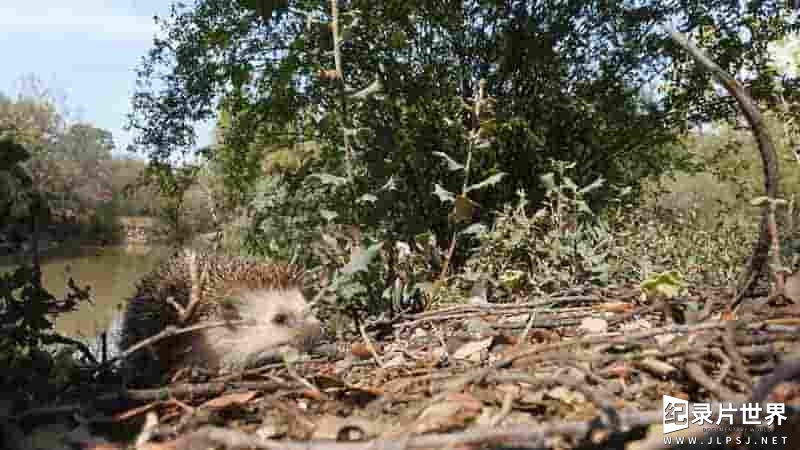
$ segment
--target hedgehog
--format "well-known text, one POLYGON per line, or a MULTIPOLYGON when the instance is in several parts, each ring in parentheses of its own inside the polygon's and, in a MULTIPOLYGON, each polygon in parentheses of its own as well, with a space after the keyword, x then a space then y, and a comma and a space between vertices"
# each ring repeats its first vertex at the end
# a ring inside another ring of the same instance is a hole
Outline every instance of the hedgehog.
POLYGON ((321 324, 311 311, 302 290, 303 269, 289 264, 264 262, 236 256, 185 251, 182 255, 175 255, 139 281, 134 295, 127 300, 119 338, 119 348, 123 351, 169 327, 184 328, 191 326, 198 331, 169 336, 131 354, 127 362, 131 384, 153 385, 162 382, 164 376, 173 376, 179 369, 196 367, 210 371, 228 372, 250 368, 279 358, 282 350, 288 346, 306 352, 318 344, 323 334, 321 324), (224 323, 224 326, 213 326, 209 322, 224 323))

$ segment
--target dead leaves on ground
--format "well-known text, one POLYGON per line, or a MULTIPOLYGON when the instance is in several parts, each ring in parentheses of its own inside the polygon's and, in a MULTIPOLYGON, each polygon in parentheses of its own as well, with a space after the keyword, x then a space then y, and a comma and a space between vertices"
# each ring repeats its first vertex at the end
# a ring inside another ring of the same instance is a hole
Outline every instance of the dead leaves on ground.
MULTIPOLYGON (((798 350, 800 315, 796 307, 770 308, 732 314, 721 306, 709 309, 709 321, 739 321, 734 348, 724 343, 725 326, 702 328, 702 323, 692 332, 667 330, 661 309, 648 309, 634 289, 594 293, 595 301, 574 301, 555 307, 545 301, 518 308, 511 305, 465 306, 427 312, 408 319, 414 325, 395 324, 396 339, 365 341, 360 333, 354 335, 352 343, 334 360, 318 360, 296 364, 290 372, 284 367, 273 367, 249 376, 300 382, 305 388, 266 392, 255 389, 231 391, 215 396, 170 399, 150 403, 116 413, 112 419, 122 423, 138 420, 144 415, 156 413, 161 428, 175 430, 175 439, 141 444, 140 449, 154 450, 181 449, 181 436, 192 431, 191 417, 204 417, 199 423, 215 422, 269 440, 359 441, 436 433, 450 433, 475 427, 499 427, 524 424, 539 426, 567 421, 588 421, 600 414, 600 406, 637 411, 660 408, 661 394, 696 400, 705 393, 687 376, 683 364, 688 360, 701 361, 711 380, 735 391, 743 386, 728 362, 735 357, 761 370, 774 363, 775 355, 798 350), (763 353, 764 345, 769 345, 770 354, 763 353), (503 361, 510 363, 486 370, 503 361)), ((799 386, 790 383, 780 386, 772 396, 797 402, 799 386)), ((103 440, 86 439, 87 449, 119 448, 103 440)), ((689 302, 702 302, 718 294, 692 295, 689 302)), ((688 308, 704 309, 703 303, 688 308)))

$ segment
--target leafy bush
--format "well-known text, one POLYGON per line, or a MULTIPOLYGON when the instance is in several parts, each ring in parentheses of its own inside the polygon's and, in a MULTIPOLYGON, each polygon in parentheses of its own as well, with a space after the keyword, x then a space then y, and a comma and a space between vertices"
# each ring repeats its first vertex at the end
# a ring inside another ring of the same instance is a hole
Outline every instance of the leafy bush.
POLYGON ((63 390, 79 375, 73 356, 74 352, 73 342, 55 333, 49 315, 72 310, 80 302, 89 299, 88 289, 82 289, 70 282, 70 291, 65 299, 57 299, 42 287, 40 274, 36 268, 22 266, 12 272, 0 275, 0 365, 5 368, 0 375, 0 385, 5 391, 30 398, 45 398, 63 390), (68 344, 68 347, 56 348, 51 344, 68 344))
POLYGON ((611 263, 617 278, 625 280, 643 280, 658 272, 676 270, 683 274, 687 281, 700 285, 723 286, 735 282, 751 250, 751 244, 757 236, 759 219, 757 214, 748 217, 740 211, 731 211, 727 214, 719 214, 714 221, 700 213, 701 209, 696 206, 685 211, 675 211, 656 205, 651 205, 629 210, 614 216, 611 221, 614 232, 613 246, 619 250, 611 263))
POLYGON ((467 263, 467 273, 485 274, 498 280, 504 288, 513 292, 553 292, 583 284, 606 284, 609 280, 610 269, 607 262, 613 237, 608 226, 591 211, 585 199, 586 195, 603 184, 602 179, 582 188, 577 186, 566 173, 574 164, 554 162, 554 171, 540 177, 546 189, 544 206, 532 213, 526 194, 520 190, 516 206, 507 206, 499 213, 492 229, 479 235, 480 246, 467 263))
POLYGON ((305 251, 312 242, 321 238, 320 227, 335 217, 335 213, 323 208, 326 191, 315 185, 314 180, 295 180, 279 174, 264 177, 257 185, 252 203, 249 208, 250 227, 245 229, 244 243, 249 252, 279 259, 288 260, 292 259, 305 264, 313 265, 319 262, 312 253, 305 251))

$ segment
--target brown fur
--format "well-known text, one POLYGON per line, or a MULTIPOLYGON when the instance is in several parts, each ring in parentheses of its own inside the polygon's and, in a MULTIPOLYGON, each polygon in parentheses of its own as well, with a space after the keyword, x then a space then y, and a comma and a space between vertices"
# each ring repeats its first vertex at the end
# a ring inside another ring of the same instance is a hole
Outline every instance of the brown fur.
POLYGON ((153 348, 140 350, 129 362, 129 366, 134 372, 133 381, 148 384, 160 382, 162 376, 188 366, 197 366, 212 370, 222 369, 227 371, 243 369, 277 357, 282 347, 290 346, 307 351, 322 335, 320 324, 310 311, 302 292, 302 270, 298 267, 275 263, 265 263, 237 257, 213 255, 197 255, 198 273, 207 275, 200 291, 200 302, 188 321, 180 322, 180 312, 169 302, 168 298, 185 308, 189 303, 192 285, 189 259, 182 255, 169 260, 139 283, 136 294, 128 300, 122 327, 120 346, 123 350, 171 326, 182 327, 205 322, 225 320, 241 320, 256 321, 255 325, 241 325, 210 328, 191 333, 169 337, 154 344, 153 348))

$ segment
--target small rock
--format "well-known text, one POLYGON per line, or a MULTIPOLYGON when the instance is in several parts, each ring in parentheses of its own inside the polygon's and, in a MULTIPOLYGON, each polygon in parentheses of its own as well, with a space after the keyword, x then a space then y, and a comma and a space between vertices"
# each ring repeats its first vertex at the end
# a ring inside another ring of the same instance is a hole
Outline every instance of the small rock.
POLYGON ((581 324, 579 327, 579 329, 587 333, 592 334, 596 334, 605 333, 608 328, 608 322, 603 319, 589 317, 582 320, 581 324))

